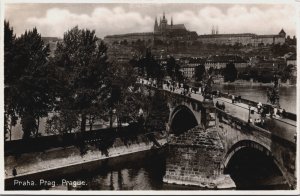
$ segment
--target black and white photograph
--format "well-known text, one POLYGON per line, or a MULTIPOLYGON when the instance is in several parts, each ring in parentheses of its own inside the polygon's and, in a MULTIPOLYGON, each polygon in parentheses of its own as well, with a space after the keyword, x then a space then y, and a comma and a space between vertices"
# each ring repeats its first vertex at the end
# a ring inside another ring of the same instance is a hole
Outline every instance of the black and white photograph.
POLYGON ((10 194, 35 193, 48 194, 93 193, 102 194, 108 191, 134 193, 170 194, 174 191, 178 194, 212 194, 260 193, 269 194, 299 194, 299 156, 299 143, 297 137, 299 106, 297 95, 297 42, 300 17, 300 3, 294 0, 269 2, 191 1, 102 1, 85 2, 81 1, 15 1, 5 0, 1 5, 1 56, 2 112, 1 157, 2 193, 10 194))

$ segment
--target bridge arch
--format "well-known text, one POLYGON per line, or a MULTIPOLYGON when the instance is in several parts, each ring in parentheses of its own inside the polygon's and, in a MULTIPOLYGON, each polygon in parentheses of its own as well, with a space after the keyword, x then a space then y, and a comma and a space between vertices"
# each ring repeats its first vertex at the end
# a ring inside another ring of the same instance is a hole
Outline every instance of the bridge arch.
POLYGON ((192 111, 191 109, 184 105, 178 105, 173 111, 170 116, 170 121, 169 119, 170 127, 170 132, 174 134, 178 135, 198 125, 198 122, 196 117, 192 111))
POLYGON ((263 153, 267 156, 271 156, 271 152, 269 147, 252 140, 241 140, 234 143, 231 147, 227 152, 226 156, 225 156, 223 164, 224 168, 226 168, 230 160, 234 155, 235 153, 244 148, 253 148, 263 153))
POLYGON ((228 151, 223 161, 224 173, 230 174, 233 180, 237 183, 237 187, 241 186, 241 189, 244 189, 245 183, 238 180, 243 179, 248 179, 248 183, 253 185, 251 186, 262 186, 263 183, 265 183, 264 180, 258 181, 259 178, 263 179, 267 179, 271 176, 276 176, 281 187, 285 187, 281 189, 288 189, 288 185, 285 178, 284 173, 280 165, 275 158, 272 153, 269 147, 252 140, 242 140, 235 143, 228 151))

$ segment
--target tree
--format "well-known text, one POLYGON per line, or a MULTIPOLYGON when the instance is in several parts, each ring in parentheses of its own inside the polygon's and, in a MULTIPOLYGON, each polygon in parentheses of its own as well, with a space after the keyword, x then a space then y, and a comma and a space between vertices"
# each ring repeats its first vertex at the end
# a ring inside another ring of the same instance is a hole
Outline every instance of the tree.
POLYGON ((251 68, 249 72, 250 79, 251 78, 253 78, 253 80, 257 80, 258 76, 258 72, 257 69, 253 68, 251 68))
POLYGON ((204 99, 211 99, 212 88, 212 84, 214 83, 212 76, 207 76, 209 77, 204 78, 204 89, 203 93, 204 99))
POLYGON ((145 103, 144 110, 146 111, 145 120, 145 128, 148 132, 151 131, 159 131, 166 130, 165 126, 168 120, 169 114, 169 108, 167 104, 167 98, 160 91, 156 91, 152 96, 150 94, 147 98, 147 100, 145 103))
POLYGON ((176 63, 174 57, 171 57, 167 59, 166 71, 167 75, 171 77, 172 78, 174 78, 175 72, 176 63))
POLYGON ((202 64, 196 67, 195 68, 195 77, 196 81, 202 81, 204 78, 204 76, 206 72, 204 64, 202 64))
POLYGON ((110 64, 107 60, 107 48, 103 41, 99 40, 95 34, 95 31, 80 29, 76 26, 64 34, 63 41, 57 45, 54 63, 60 70, 60 82, 63 87, 60 96, 60 111, 73 111, 81 118, 80 125, 80 129, 83 133, 86 129, 87 116, 92 113, 98 108, 102 108, 103 104, 108 100, 111 89, 111 78, 112 74, 110 68, 110 64))
POLYGON ((12 61, 5 64, 6 74, 5 78, 6 82, 6 97, 13 102, 13 110, 21 119, 22 128, 24 133, 23 138, 31 137, 34 133, 38 136, 39 118, 47 116, 48 112, 52 110, 55 99, 51 86, 52 82, 52 78, 48 74, 48 67, 49 45, 45 45, 41 37, 36 28, 32 29, 34 30, 27 31, 15 40, 14 47, 14 55, 12 61))
POLYGON ((145 70, 147 77, 155 78, 159 81, 161 81, 163 77, 163 72, 161 68, 160 64, 158 64, 156 60, 154 58, 149 49, 147 49, 145 57, 142 58, 138 63, 141 70, 145 70))
POLYGON ((72 131, 73 130, 78 127, 79 123, 80 123, 78 119, 78 115, 72 111, 69 111, 63 110, 58 113, 48 117, 46 122, 46 126, 45 129, 46 133, 55 134, 60 134, 71 133, 72 131))
POLYGON ((208 70, 208 74, 211 75, 213 74, 214 70, 213 66, 212 68, 211 66, 208 70))
POLYGON ((287 53, 291 52, 296 53, 296 51, 295 47, 291 47, 286 43, 282 44, 283 45, 279 44, 276 44, 272 46, 271 50, 274 56, 276 56, 276 57, 285 55, 287 53))
POLYGON ((293 65, 290 64, 285 67, 284 68, 282 72, 281 79, 284 83, 285 82, 289 79, 291 79, 293 71, 293 65))
POLYGON ((229 63, 227 64, 226 65, 226 66, 224 70, 224 80, 225 82, 229 81, 230 82, 234 82, 236 80, 237 76, 237 69, 236 69, 234 64, 233 63, 229 63))
POLYGON ((10 73, 14 71, 13 69, 14 64, 13 64, 15 53, 14 55, 15 49, 15 45, 16 37, 13 31, 13 29, 10 25, 8 21, 4 21, 4 58, 5 62, 4 71, 5 71, 4 75, 4 79, 5 85, 9 85, 12 81, 13 77, 13 73, 10 73))
POLYGON ((182 72, 180 70, 180 66, 177 62, 175 65, 175 74, 174 72, 175 76, 175 80, 178 81, 182 81, 183 77, 182 72))
POLYGON ((9 137, 11 141, 12 127, 12 126, 16 125, 17 119, 18 119, 16 114, 15 107, 15 95, 16 95, 12 87, 13 81, 14 62, 15 50, 15 41, 16 37, 14 33, 13 32, 13 28, 11 27, 10 26, 8 21, 4 21, 4 64, 5 62, 4 71, 4 82, 5 86, 4 91, 5 94, 4 99, 4 132, 5 136, 9 131, 9 137))

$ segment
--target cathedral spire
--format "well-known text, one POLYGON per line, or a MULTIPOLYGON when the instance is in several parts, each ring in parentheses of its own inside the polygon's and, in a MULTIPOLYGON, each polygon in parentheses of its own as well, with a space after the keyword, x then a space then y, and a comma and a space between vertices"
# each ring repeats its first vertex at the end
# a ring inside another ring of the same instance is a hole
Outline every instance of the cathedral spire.
POLYGON ((165 20, 165 12, 163 12, 163 20, 165 20))
POLYGON ((155 32, 159 31, 158 30, 158 28, 157 17, 155 17, 154 31, 155 32))
POLYGON ((171 26, 173 26, 173 18, 171 16, 171 26))

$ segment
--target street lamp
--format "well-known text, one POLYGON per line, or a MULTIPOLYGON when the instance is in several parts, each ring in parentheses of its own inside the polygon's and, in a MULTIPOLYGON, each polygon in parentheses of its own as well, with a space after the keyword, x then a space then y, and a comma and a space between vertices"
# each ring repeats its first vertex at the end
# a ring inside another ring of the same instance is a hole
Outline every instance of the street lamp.
POLYGON ((248 111, 249 109, 248 118, 248 123, 250 123, 250 114, 251 116, 250 112, 252 112, 250 110, 251 106, 249 104, 248 107, 248 111))

